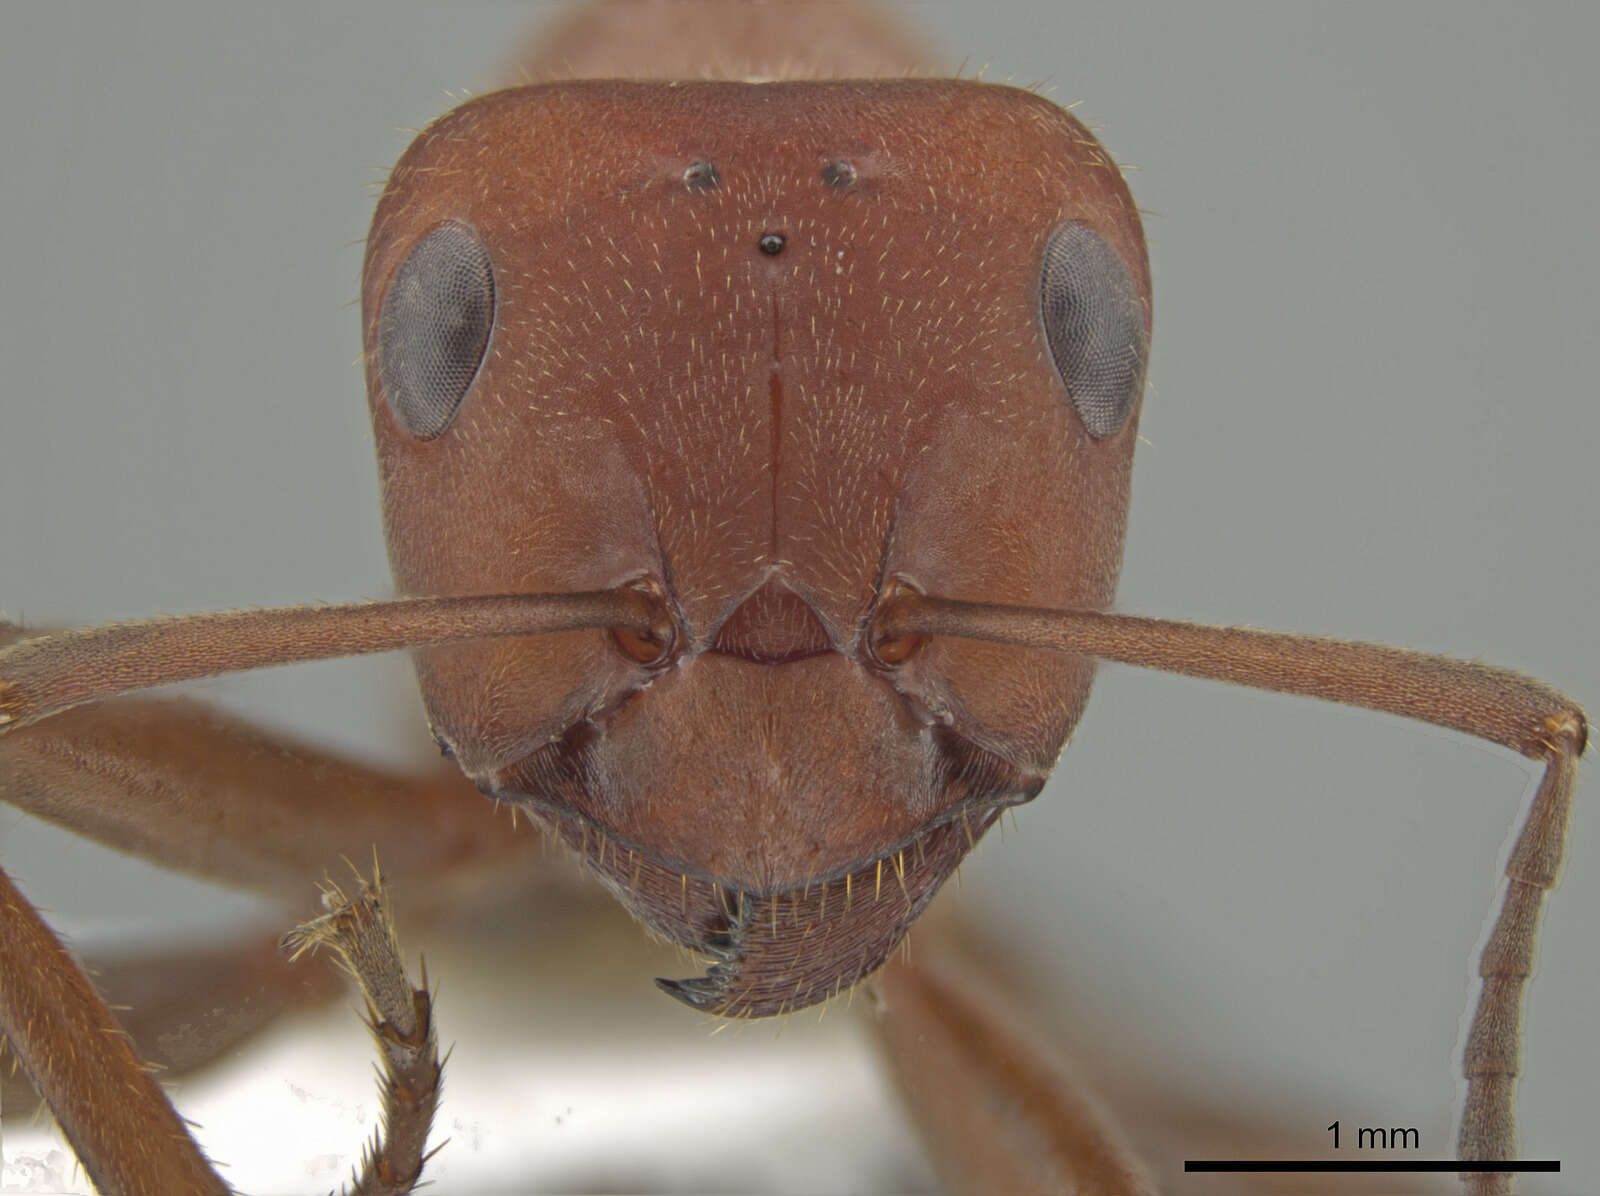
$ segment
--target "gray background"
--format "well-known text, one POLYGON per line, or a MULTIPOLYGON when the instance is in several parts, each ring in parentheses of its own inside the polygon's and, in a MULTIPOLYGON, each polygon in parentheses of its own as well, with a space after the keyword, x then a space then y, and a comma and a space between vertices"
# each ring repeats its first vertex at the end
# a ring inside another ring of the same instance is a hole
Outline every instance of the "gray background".
MULTIPOLYGON (((1595 470, 1599 164, 1593 6, 1039 3, 914 9, 970 74, 1046 87, 1100 130, 1148 211, 1158 315, 1120 608, 1129 611, 1382 640, 1515 666, 1600 703, 1595 470)), ((528 15, 513 5, 424 7, 387 1, 357 5, 41 4, 0 8, 0 411, 0 603, 13 617, 70 622, 386 593, 352 306, 373 188, 408 138, 462 89, 484 87, 528 15)), ((1420 1126, 1426 1154, 1447 1152, 1459 1017, 1509 827, 1534 773, 1503 751, 1377 716, 1109 667, 1051 787, 963 870, 963 889, 1049 980, 1058 1016, 1171 1081, 1227 1092, 1221 1104, 1285 1101, 1305 1153, 1325 1149, 1327 1122, 1420 1126)), ((1599 955, 1600 827, 1590 766, 1582 771, 1569 872, 1551 906, 1532 998, 1522 1104, 1525 1154, 1566 1159, 1566 1176, 1526 1190, 1577 1193, 1600 1180, 1592 1111, 1600 1100, 1599 955)), ((401 661, 310 667, 199 687, 230 704, 373 758, 407 758, 394 724, 420 732, 401 661)), ((195 886, 153 887, 114 857, 0 812, 6 865, 71 928, 88 933, 110 908, 137 918, 223 918, 236 907, 195 886)))

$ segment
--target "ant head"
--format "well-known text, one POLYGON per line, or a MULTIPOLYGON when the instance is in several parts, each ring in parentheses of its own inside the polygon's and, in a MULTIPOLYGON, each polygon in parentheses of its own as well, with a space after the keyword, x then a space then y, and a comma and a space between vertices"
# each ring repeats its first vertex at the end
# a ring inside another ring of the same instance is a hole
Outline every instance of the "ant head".
POLYGON ((402 590, 430 594, 562 592, 638 582, 659 596, 660 633, 580 633, 452 646, 420 654, 422 685, 437 732, 480 786, 551 819, 650 924, 691 945, 752 952, 745 902, 827 900, 828 884, 849 884, 855 917, 878 921, 840 937, 840 955, 782 1001, 805 1005, 876 964, 998 809, 1036 793, 1083 707, 1092 669, 1083 659, 956 640, 878 642, 868 624, 895 586, 980 601, 1098 609, 1110 603, 1119 566, 1149 326, 1148 270, 1136 210, 1109 156, 1073 118, 1030 93, 967 83, 712 84, 573 83, 509 90, 469 103, 427 129, 396 167, 374 220, 364 282, 367 369, 391 559, 402 590), (881 875, 886 860, 898 873, 888 901, 881 875), (879 913, 855 886, 870 874, 879 913))

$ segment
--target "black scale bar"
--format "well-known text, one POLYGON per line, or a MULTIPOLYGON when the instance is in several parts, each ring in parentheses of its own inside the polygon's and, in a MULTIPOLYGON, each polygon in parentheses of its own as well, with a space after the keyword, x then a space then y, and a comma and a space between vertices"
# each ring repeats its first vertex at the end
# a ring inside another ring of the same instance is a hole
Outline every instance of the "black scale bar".
POLYGON ((1297 1173, 1325 1172, 1396 1173, 1416 1173, 1485 1172, 1492 1173, 1537 1172, 1558 1173, 1561 1169, 1560 1160, 1482 1161, 1445 1160, 1185 1160, 1184 1172, 1297 1173))

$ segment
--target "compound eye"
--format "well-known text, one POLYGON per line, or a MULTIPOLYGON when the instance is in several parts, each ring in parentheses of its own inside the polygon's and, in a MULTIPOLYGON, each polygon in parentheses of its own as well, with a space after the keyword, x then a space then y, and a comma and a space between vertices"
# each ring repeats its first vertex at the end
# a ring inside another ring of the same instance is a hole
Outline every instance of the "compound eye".
POLYGON ((1097 438, 1109 437, 1122 427, 1142 392, 1148 349, 1144 313, 1137 286, 1116 251, 1086 224, 1068 223, 1055 231, 1046 245, 1040 287, 1040 312, 1054 364, 1090 436, 1097 438))
POLYGON ((447 428, 484 360, 494 316, 495 298, 492 265, 487 251, 477 234, 463 224, 449 223, 430 231, 411 251, 394 276, 383 299, 377 334, 378 376, 387 400, 398 421, 415 437, 429 441, 447 428))

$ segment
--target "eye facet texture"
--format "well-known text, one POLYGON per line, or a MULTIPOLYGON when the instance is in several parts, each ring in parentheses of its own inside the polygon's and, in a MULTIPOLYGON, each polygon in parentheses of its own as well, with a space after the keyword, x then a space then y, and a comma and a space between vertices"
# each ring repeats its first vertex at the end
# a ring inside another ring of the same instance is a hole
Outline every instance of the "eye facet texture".
POLYGON ((464 225, 451 223, 439 226, 416 245, 395 274, 384 297, 377 334, 378 374, 385 396, 398 421, 414 436, 425 441, 439 436, 449 424, 483 361, 494 317, 494 280, 489 254, 475 233, 464 225))
POLYGON ((1091 437, 1109 437, 1122 427, 1142 391, 1149 342, 1137 286, 1114 249, 1084 223, 1070 223, 1056 230, 1046 246, 1040 286, 1040 309, 1047 339, 1057 371, 1091 437))

